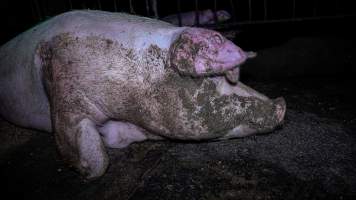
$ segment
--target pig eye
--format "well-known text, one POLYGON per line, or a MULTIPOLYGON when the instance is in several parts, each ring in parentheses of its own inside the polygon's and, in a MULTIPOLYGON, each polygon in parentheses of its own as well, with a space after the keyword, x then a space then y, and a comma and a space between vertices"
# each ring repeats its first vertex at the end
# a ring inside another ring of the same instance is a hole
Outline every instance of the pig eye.
POLYGON ((225 41, 224 40, 221 35, 215 34, 212 38, 213 42, 220 45, 221 44, 225 41))

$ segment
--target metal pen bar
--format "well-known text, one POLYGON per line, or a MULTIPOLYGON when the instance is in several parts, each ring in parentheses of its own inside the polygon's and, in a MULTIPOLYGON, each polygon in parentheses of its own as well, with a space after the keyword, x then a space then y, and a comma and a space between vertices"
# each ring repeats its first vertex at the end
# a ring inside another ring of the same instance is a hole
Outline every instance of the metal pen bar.
POLYGON ((43 18, 41 13, 40 6, 38 0, 33 0, 35 6, 35 10, 37 14, 39 21, 42 21, 43 18))
POLYGON ((82 0, 81 5, 82 9, 87 9, 88 8, 84 0, 84 3, 82 0))
POLYGON ((177 10, 178 22, 179 26, 182 26, 181 9, 180 0, 177 0, 177 10))
POLYGON ((68 0, 69 6, 69 10, 73 10, 73 7, 72 0, 68 0))
POLYGON ((133 14, 135 14, 134 8, 133 7, 132 0, 129 0, 130 13, 133 14))
POLYGON ((317 12, 318 0, 313 0, 313 5, 314 3, 313 8, 313 15, 314 17, 317 16, 317 12))
POLYGON ((215 24, 216 24, 220 23, 218 22, 217 9, 217 0, 214 0, 214 4, 213 11, 215 24))
POLYGON ((30 3, 31 7, 31 9, 32 17, 34 21, 38 21, 38 13, 37 15, 36 10, 33 3, 31 1, 31 5, 30 3))
POLYGON ((120 8, 120 0, 116 0, 118 11, 118 12, 122 12, 122 8, 120 8))
POLYGON ((334 3, 335 13, 333 14, 337 15, 339 12, 339 7, 338 0, 334 0, 334 3))
POLYGON ((296 16, 296 1, 294 0, 292 0, 292 10, 293 8, 292 13, 292 18, 295 18, 296 16))
POLYGON ((155 19, 159 19, 159 15, 158 10, 157 0, 150 0, 150 2, 152 7, 152 11, 153 9, 155 19))
POLYGON ((198 0, 195 0, 195 25, 198 26, 199 26, 200 23, 199 18, 199 11, 198 4, 198 0))
POLYGON ((117 5, 117 4, 116 0, 113 0, 113 5, 115 13, 116 12, 118 12, 117 5))
POLYGON ((145 0, 146 16, 150 16, 150 11, 149 0, 145 0))
POLYGON ((47 16, 48 8, 46 0, 45 3, 43 0, 39 0, 40 9, 42 14, 43 20, 45 20, 47 16))
POLYGON ((248 21, 235 22, 223 24, 219 24, 219 26, 205 25, 204 27, 210 28, 223 29, 229 28, 237 26, 245 25, 249 25, 268 24, 287 23, 301 22, 310 21, 326 20, 335 19, 341 19, 348 18, 348 17, 352 18, 356 17, 356 14, 350 14, 348 15, 328 16, 318 16, 314 17, 296 18, 284 19, 268 20, 260 20, 248 21))
POLYGON ((101 2, 102 1, 98 0, 97 1, 98 10, 102 10, 101 2))
POLYGON ((268 16, 267 4, 267 0, 264 0, 264 20, 267 20, 268 16))
POLYGON ((250 0, 248 0, 249 16, 249 21, 253 20, 252 19, 252 1, 250 0))
POLYGON ((232 16, 232 19, 235 23, 237 19, 236 18, 235 6, 233 0, 228 1, 230 2, 231 11, 232 13, 231 12, 232 16))
POLYGON ((43 18, 44 20, 50 16, 49 13, 49 8, 48 1, 41 0, 40 3, 41 3, 40 7, 43 15, 43 18))

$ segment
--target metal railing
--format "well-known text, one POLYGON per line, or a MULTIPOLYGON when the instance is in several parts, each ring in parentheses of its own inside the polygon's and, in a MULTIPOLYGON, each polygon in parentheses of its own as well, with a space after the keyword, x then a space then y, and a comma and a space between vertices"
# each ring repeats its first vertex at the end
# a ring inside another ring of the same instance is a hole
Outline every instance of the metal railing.
POLYGON ((335 18, 339 18, 351 16, 356 16, 356 9, 345 0, 188 0, 96 0, 64 0, 60 1, 50 0, 31 0, 32 15, 35 21, 41 21, 47 18, 63 12, 75 9, 91 9, 104 10, 116 12, 124 12, 146 16, 155 18, 159 18, 169 14, 177 14, 179 25, 182 24, 181 14, 188 11, 195 11, 195 26, 209 26, 213 28, 218 28, 246 24, 271 23, 326 19, 335 18), (200 10, 210 8, 214 14, 215 23, 211 25, 204 25, 200 23, 199 14, 200 10), (220 9, 227 10, 231 15, 231 19, 225 22, 219 22, 215 12, 220 9))

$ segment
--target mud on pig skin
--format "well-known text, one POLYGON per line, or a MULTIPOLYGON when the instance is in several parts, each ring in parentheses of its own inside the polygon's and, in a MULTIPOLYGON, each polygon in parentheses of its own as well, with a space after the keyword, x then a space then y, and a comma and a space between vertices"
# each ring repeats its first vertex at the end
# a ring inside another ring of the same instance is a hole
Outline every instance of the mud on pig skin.
POLYGON ((222 74, 245 61, 246 56, 242 50, 216 32, 197 28, 179 27, 157 20, 124 14, 99 11, 72 11, 55 17, 23 33, 0 48, 0 113, 3 118, 20 126, 54 132, 57 146, 65 161, 75 167, 88 178, 100 177, 105 171, 109 162, 105 147, 123 148, 131 143, 151 139, 162 139, 166 138, 188 140, 220 139, 238 137, 270 131, 282 123, 286 109, 284 100, 280 98, 272 100, 241 83, 230 85, 223 76, 210 77, 205 75, 222 74), (219 52, 226 52, 230 57, 219 52))

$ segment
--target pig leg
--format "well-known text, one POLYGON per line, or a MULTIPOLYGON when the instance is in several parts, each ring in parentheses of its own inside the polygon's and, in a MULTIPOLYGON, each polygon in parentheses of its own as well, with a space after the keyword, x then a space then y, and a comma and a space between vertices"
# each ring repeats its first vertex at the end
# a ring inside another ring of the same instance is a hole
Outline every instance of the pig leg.
POLYGON ((68 113, 55 113, 54 125, 55 129, 55 135, 57 144, 59 148, 60 152, 65 160, 78 169, 84 175, 88 178, 93 178, 101 176, 105 171, 107 167, 109 161, 102 141, 99 133, 94 122, 87 118, 83 118, 79 116, 68 113))
POLYGON ((65 161, 79 170, 80 173, 88 178, 95 178, 101 176, 105 171, 108 165, 109 161, 104 145, 95 125, 107 120, 107 117, 97 105, 91 100, 83 90, 83 81, 77 78, 83 76, 78 69, 78 65, 74 66, 66 59, 72 58, 66 54, 65 48, 50 48, 46 45, 41 47, 44 53, 50 54, 46 57, 42 57, 43 69, 43 77, 46 90, 49 97, 52 125, 58 149, 65 161), (53 52, 52 56, 49 52, 53 52))
POLYGON ((107 147, 114 148, 124 148, 131 144, 131 143, 145 141, 143 140, 150 139, 162 139, 161 137, 149 134, 147 131, 133 124, 127 122, 115 121, 108 121, 102 126, 98 128, 98 129, 102 136, 104 143, 107 147))
POLYGON ((95 178, 101 176, 106 171, 109 161, 105 148, 99 133, 95 126, 107 118, 105 114, 79 89, 75 89, 73 88, 79 84, 73 80, 71 76, 67 76, 61 77, 64 73, 58 66, 54 64, 52 76, 50 79, 46 71, 44 75, 47 86, 50 102, 53 128, 56 141, 59 151, 66 162, 79 170, 79 172, 87 178, 95 178))

